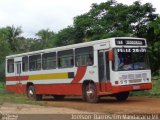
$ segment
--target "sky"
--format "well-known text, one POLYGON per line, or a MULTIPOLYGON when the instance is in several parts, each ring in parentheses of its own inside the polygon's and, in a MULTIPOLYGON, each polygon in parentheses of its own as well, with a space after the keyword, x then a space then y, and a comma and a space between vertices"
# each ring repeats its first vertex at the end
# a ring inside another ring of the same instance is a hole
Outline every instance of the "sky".
MULTIPOLYGON (((22 36, 26 37, 27 38, 32 38, 36 37, 35 35, 39 30, 44 29, 48 29, 52 31, 57 32, 62 29, 73 24, 73 18, 77 16, 85 13, 89 11, 91 7, 90 7, 92 3, 96 3, 98 4, 102 2, 106 2, 108 0, 0 0, 0 28, 3 27, 10 26, 14 25, 15 27, 20 26, 21 26, 23 31, 22 36)), ((153 7, 156 8, 156 13, 160 14, 160 9, 159 4, 160 6, 160 0, 140 0, 143 4, 148 2, 152 3, 153 7)), ((127 4, 128 5, 132 4, 132 3, 137 0, 115 0, 119 3, 127 4)))

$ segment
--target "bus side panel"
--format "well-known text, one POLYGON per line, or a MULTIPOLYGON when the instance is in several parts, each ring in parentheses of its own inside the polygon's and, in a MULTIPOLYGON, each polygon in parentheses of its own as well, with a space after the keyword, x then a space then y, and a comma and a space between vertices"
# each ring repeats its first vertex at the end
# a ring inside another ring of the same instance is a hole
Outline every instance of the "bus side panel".
POLYGON ((26 85, 6 85, 6 89, 11 92, 19 94, 26 94, 26 85))
POLYGON ((82 84, 78 83, 77 84, 75 83, 71 84, 73 83, 68 83, 70 84, 46 84, 48 85, 42 84, 38 84, 34 85, 36 90, 37 94, 50 94, 55 95, 53 94, 58 95, 82 95, 82 84))

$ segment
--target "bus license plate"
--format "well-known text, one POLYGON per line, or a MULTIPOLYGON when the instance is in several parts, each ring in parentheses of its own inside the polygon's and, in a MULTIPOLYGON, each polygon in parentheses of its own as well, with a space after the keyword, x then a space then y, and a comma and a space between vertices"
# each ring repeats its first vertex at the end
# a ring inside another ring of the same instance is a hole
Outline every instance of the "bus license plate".
POLYGON ((135 90, 140 89, 140 86, 133 86, 134 91, 135 90))

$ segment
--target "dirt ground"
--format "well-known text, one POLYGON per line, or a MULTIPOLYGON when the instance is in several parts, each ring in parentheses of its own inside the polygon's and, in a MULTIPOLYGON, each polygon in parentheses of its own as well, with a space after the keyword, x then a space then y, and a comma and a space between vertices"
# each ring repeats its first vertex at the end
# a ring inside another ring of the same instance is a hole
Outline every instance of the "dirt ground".
MULTIPOLYGON (((107 120, 114 120, 116 115, 116 119, 118 119, 125 120, 129 118, 124 119, 122 118, 117 118, 117 116, 121 115, 122 116, 127 114, 129 115, 154 114, 158 114, 158 119, 157 117, 156 120, 160 120, 160 98, 156 98, 156 97, 152 98, 146 97, 129 97, 127 101, 125 102, 118 102, 113 98, 103 98, 99 103, 95 104, 88 103, 84 102, 78 97, 68 97, 61 101, 57 101, 50 98, 45 99, 43 100, 45 104, 46 105, 34 105, 22 104, 8 103, 4 103, 0 105, 0 120, 107 120), (103 118, 104 114, 106 116, 107 114, 107 118, 103 118), (101 117, 102 114, 102 118, 98 118, 101 117)), ((147 120, 152 120, 156 118, 154 116, 154 118, 149 119, 147 120)), ((142 119, 140 120, 146 120, 146 118, 142 119)))
POLYGON ((46 106, 32 105, 22 104, 4 103, 0 105, 0 112, 4 113, 19 114, 91 114, 97 113, 116 114, 143 114, 160 113, 160 98, 139 97, 129 97, 127 101, 125 102, 118 102, 113 98, 104 98, 99 102, 101 103, 94 104, 83 102, 80 98, 76 98, 72 97, 73 98, 67 98, 62 101, 56 101, 52 99, 45 99, 44 101, 46 102, 46 106))

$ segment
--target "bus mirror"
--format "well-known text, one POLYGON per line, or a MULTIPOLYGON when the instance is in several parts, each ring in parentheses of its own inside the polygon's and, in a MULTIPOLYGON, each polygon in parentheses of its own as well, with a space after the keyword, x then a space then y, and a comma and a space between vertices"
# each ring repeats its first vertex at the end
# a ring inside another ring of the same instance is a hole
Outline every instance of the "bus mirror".
POLYGON ((109 52, 109 60, 112 61, 113 61, 113 54, 112 50, 110 51, 109 52))

